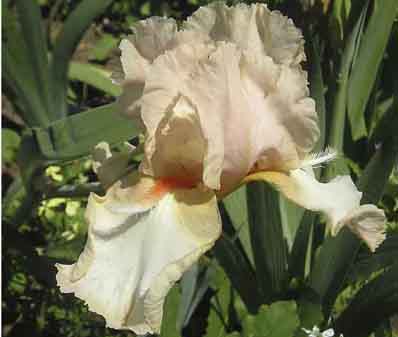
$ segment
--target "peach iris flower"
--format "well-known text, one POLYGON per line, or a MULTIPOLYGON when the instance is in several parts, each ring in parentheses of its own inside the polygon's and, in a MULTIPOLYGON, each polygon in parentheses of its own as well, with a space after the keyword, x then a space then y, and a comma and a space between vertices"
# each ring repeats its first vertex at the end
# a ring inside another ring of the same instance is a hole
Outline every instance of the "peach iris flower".
MULTIPOLYGON (((180 31, 173 19, 155 17, 137 23, 133 28, 135 34, 120 42, 121 60, 124 75, 120 83, 124 90, 118 102, 123 113, 142 125, 146 134, 144 156, 139 172, 126 174, 110 186, 103 197, 93 194, 89 197, 86 215, 89 227, 87 244, 78 261, 72 265, 58 265, 57 280, 62 292, 71 292, 86 302, 91 310, 105 316, 108 327, 133 330, 136 334, 159 333, 164 300, 170 288, 197 259, 213 246, 221 232, 221 222, 216 200, 231 192, 244 182, 252 180, 266 180, 299 205, 325 214, 333 235, 343 226, 348 226, 374 250, 384 239, 385 214, 374 205, 360 205, 361 194, 348 176, 340 176, 327 183, 318 182, 312 172, 312 166, 333 157, 330 153, 312 160, 311 153, 319 134, 314 100, 309 97, 306 73, 299 64, 305 59, 303 36, 291 20, 276 11, 270 11, 264 4, 227 6, 219 2, 199 9, 184 22, 180 31)), ((126 168, 124 161, 106 151, 105 157, 97 168, 99 178, 107 185, 126 168)))

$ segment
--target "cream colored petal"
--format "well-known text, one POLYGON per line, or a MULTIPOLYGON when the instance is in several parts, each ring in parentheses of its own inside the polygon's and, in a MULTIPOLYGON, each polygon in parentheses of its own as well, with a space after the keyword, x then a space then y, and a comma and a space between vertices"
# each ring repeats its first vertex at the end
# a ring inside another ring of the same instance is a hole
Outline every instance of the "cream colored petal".
POLYGON ((254 161, 251 144, 250 133, 257 116, 250 109, 244 94, 240 76, 240 51, 231 43, 219 43, 215 52, 210 55, 208 60, 187 82, 187 95, 196 107, 202 127, 202 131, 208 145, 203 164, 203 182, 209 187, 215 189, 229 189, 240 181, 248 172, 254 161))
POLYGON ((143 96, 141 100, 142 118, 147 130, 147 139, 145 145, 145 155, 146 159, 140 168, 144 173, 156 176, 173 174, 177 166, 186 171, 185 167, 202 165, 204 141, 196 108, 187 94, 186 83, 199 66, 200 62, 208 58, 209 53, 214 49, 212 45, 196 44, 183 44, 157 58, 152 66, 147 79, 143 96), (180 154, 182 155, 181 160, 176 156, 180 154), (166 153, 171 156, 168 160, 166 153), (192 163, 188 162, 192 159, 192 163))
POLYGON ((241 77, 247 102, 249 103, 253 120, 252 122, 251 139, 253 155, 257 160, 255 166, 250 170, 288 170, 298 167, 301 159, 305 157, 312 149, 319 136, 319 131, 314 101, 308 97, 307 76, 299 66, 291 67, 275 64, 270 57, 259 57, 247 51, 243 56, 241 63, 241 77))
POLYGON ((187 79, 195 72, 201 62, 206 59, 215 48, 211 45, 196 43, 194 44, 183 44, 172 50, 166 51, 163 55, 158 57, 152 65, 145 84, 145 88, 141 102, 142 112, 142 117, 149 135, 153 136, 162 120, 172 107, 176 104, 179 97, 184 94, 187 79))
POLYGON ((298 64, 305 60, 304 47, 304 41, 301 31, 295 27, 292 21, 277 11, 270 11, 265 4, 255 4, 251 5, 239 4, 230 8, 221 2, 216 2, 207 6, 199 8, 187 21, 184 25, 184 29, 199 31, 207 34, 216 41, 226 41, 236 43, 241 50, 249 50, 256 54, 266 55, 271 56, 276 63, 291 65, 292 64, 298 64))
MULTIPOLYGON (((142 100, 142 117, 148 132, 146 147, 147 162, 141 167, 146 174, 154 174, 152 166, 159 132, 170 117, 181 98, 189 102, 187 111, 190 116, 197 115, 206 148, 203 158, 203 183, 213 189, 222 189, 224 194, 231 189, 253 169, 288 169, 297 167, 299 162, 311 149, 319 134, 314 103, 308 96, 306 75, 298 66, 293 69, 275 64, 270 57, 259 58, 250 53, 242 53, 233 44, 221 42, 215 45, 181 45, 159 57, 151 69, 142 100)), ((198 154, 196 158, 201 158, 201 151, 192 151, 198 154)), ((184 132, 184 130, 171 132, 176 135, 184 132)), ((191 129, 187 128, 185 132, 193 135, 191 129)), ((158 159, 159 165, 164 161, 158 159)))
POLYGON ((122 40, 119 46, 121 53, 120 59, 122 64, 122 68, 124 73, 124 80, 127 82, 134 81, 141 82, 145 81, 146 76, 146 72, 148 68, 150 63, 147 59, 140 55, 131 39, 126 38, 122 40))
POLYGON ((291 171, 289 174, 278 172, 260 172, 249 176, 245 178, 245 182, 257 180, 263 180, 272 184, 288 198, 297 204, 307 209, 324 213, 327 219, 327 223, 330 228, 333 235, 336 235, 343 226, 347 226, 362 239, 364 240, 372 251, 383 241, 385 237, 384 233, 385 219, 384 212, 373 205, 364 205, 360 206, 360 202, 362 195, 357 189, 349 176, 339 176, 327 183, 322 183, 318 182, 312 173, 301 169, 291 171))
POLYGON ((303 71, 300 66, 292 67, 282 66, 280 74, 275 89, 268 92, 265 102, 268 111, 273 111, 277 120, 286 129, 296 148, 299 158, 301 159, 312 150, 319 136, 318 117, 316 112, 314 100, 307 96, 309 95, 307 77, 307 73, 303 71))
POLYGON ((171 111, 163 119, 159 125, 153 138, 147 139, 146 155, 141 166, 141 170, 147 174, 156 177, 171 177, 183 179, 188 179, 199 182, 201 181, 203 159, 206 148, 206 144, 203 135, 198 115, 194 107, 187 97, 180 96, 171 111))
MULTIPOLYGON (((177 26, 173 19, 153 17, 146 20, 138 21, 132 28, 134 34, 122 40, 119 47, 121 51, 121 62, 124 75, 121 84, 123 88, 122 94, 118 99, 119 111, 128 117, 135 119, 136 123, 140 123, 140 109, 139 100, 141 97, 144 89, 146 77, 150 67, 155 58, 163 53, 169 47, 167 47, 175 37, 177 26)), ((114 78, 120 77, 117 73, 114 78)))
MULTIPOLYGON (((159 333, 163 310, 163 303, 169 289, 194 262, 205 252, 210 249, 220 234, 221 224, 214 193, 201 190, 178 190, 164 195, 156 204, 142 203, 140 196, 131 197, 131 204, 126 204, 126 194, 120 194, 120 186, 116 186, 113 191, 102 199, 94 195, 90 196, 86 215, 89 225, 88 241, 84 251, 75 265, 58 265, 57 282, 63 292, 72 293, 86 302, 91 310, 104 316, 109 327, 120 329, 129 329, 138 334, 159 333)), ((129 193, 134 192, 131 187, 129 193)))
MULTIPOLYGON (((157 58, 148 77, 142 102, 142 118, 147 128, 146 156, 149 164, 157 160, 154 157, 157 145, 157 139, 167 125, 178 128, 178 124, 168 122, 183 99, 184 103, 186 116, 195 116, 188 118, 199 122, 200 127, 194 133, 192 127, 179 131, 170 129, 170 133, 176 135, 186 133, 187 136, 201 133, 203 140, 200 148, 206 147, 204 154, 194 150, 195 157, 201 159, 203 168, 203 182, 212 189, 219 189, 221 185, 220 181, 222 172, 228 184, 237 183, 246 175, 252 164, 250 160, 250 140, 247 135, 251 127, 252 120, 248 110, 248 105, 244 98, 240 81, 240 71, 239 66, 240 54, 233 44, 221 43, 217 46, 210 44, 181 45, 157 58), (224 143, 229 145, 228 151, 224 151, 224 143)), ((152 174, 151 167, 144 163, 143 170, 148 174, 152 174)), ((181 142, 181 152, 193 152, 181 142)), ((168 146, 166 142, 162 142, 164 147, 168 146)), ((161 157, 161 150, 156 154, 161 157)), ((164 161, 159 160, 160 165, 164 161)))
POLYGON ((162 17, 152 17, 147 19, 136 22, 132 27, 133 35, 129 37, 142 57, 151 62, 164 52, 168 48, 167 46, 174 38, 177 31, 177 25, 174 19, 162 17))
MULTIPOLYGON (((123 71, 123 79, 119 82, 123 89, 122 93, 117 100, 117 106, 122 115, 135 119, 135 122, 142 126, 140 119, 139 99, 141 98, 145 83, 146 75, 150 65, 149 61, 140 55, 136 48, 130 39, 123 39, 120 44, 121 56, 120 58, 123 71)), ((114 74, 114 78, 116 76, 121 77, 117 74, 114 74)))
POLYGON ((386 231, 386 218, 383 210, 379 209, 375 205, 367 204, 361 206, 348 214, 345 218, 340 221, 340 226, 344 225, 347 226, 365 242, 368 246, 373 253, 381 243, 385 240, 386 236, 385 229, 386 231))

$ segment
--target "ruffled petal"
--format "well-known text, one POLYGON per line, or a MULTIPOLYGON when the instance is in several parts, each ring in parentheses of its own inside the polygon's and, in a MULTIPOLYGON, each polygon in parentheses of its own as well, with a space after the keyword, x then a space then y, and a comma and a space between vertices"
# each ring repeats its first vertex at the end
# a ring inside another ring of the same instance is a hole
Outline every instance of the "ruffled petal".
POLYGON ((250 53, 244 53, 241 63, 241 74, 244 90, 253 118, 251 132, 251 139, 253 155, 257 161, 251 171, 266 170, 285 171, 299 167, 300 161, 313 149, 315 143, 319 136, 318 120, 314 100, 308 97, 309 93, 307 85, 307 75, 299 66, 291 67, 276 65, 269 56, 260 58, 250 53))
MULTIPOLYGON (((198 153, 197 159, 203 157, 202 170, 202 182, 211 189, 221 190, 225 193, 238 183, 251 171, 258 169, 266 169, 283 170, 296 168, 301 160, 312 148, 319 134, 314 101, 308 97, 306 73, 298 67, 291 68, 275 64, 270 57, 259 58, 249 52, 243 53, 233 44, 220 42, 215 45, 209 44, 181 45, 158 57, 150 69, 141 103, 143 120, 147 129, 146 154, 147 161, 143 164, 142 169, 146 174, 154 175, 153 162, 163 163, 165 167, 170 164, 165 160, 156 160, 162 156, 160 150, 155 154, 157 144, 161 144, 167 149, 167 139, 163 139, 161 143, 157 141, 164 125, 168 125, 168 133, 200 135, 203 140, 200 145, 201 151, 193 151, 182 142, 179 153, 187 152, 198 153), (171 131, 172 128, 183 127, 184 124, 169 124, 169 120, 182 100, 187 115, 194 116, 200 127, 194 133, 191 128, 171 131)), ((173 162, 181 163, 182 159, 173 162)))
POLYGON ((187 94, 186 83, 199 66, 201 62, 207 59, 214 46, 196 43, 194 44, 183 44, 172 50, 166 52, 155 60, 147 79, 144 94, 141 100, 141 115, 147 131, 147 137, 145 145, 145 160, 141 167, 142 172, 153 176, 176 175, 181 175, 179 171, 184 171, 182 175, 187 176, 187 168, 195 168, 195 173, 202 165, 204 153, 205 140, 202 134, 200 118, 195 105, 187 94), (166 156, 166 151, 171 157, 166 156))
POLYGON ((240 74, 240 62, 241 52, 231 43, 219 43, 216 50, 210 55, 208 59, 187 82, 187 95, 196 107, 202 127, 202 131, 208 145, 203 164, 203 182, 212 189, 228 189, 239 182, 248 172, 254 161, 251 144, 250 133, 256 118, 255 112, 250 111, 249 105, 244 95, 240 74))
POLYGON ((364 240, 373 252, 384 239, 385 218, 384 212, 373 205, 364 205, 360 206, 360 201, 362 197, 362 193, 358 191, 356 187, 349 176, 339 176, 327 183, 321 183, 317 181, 311 171, 300 169, 290 171, 289 174, 279 172, 260 172, 247 176, 244 181, 247 182, 257 180, 267 181, 273 185, 288 198, 297 204, 307 209, 322 212, 327 217, 327 224, 331 229, 331 234, 336 235, 343 226, 347 226, 362 239, 364 240))
POLYGON ((341 225, 346 225, 366 243, 371 251, 374 252, 381 243, 385 240, 386 236, 385 229, 386 231, 386 219, 384 211, 378 208, 374 205, 369 204, 365 204, 357 208, 353 211, 348 214, 345 218, 340 221, 341 225))
POLYGON ((184 29, 199 31, 208 34, 214 41, 225 41, 235 43, 241 50, 249 50, 254 53, 264 56, 271 56, 276 63, 289 65, 294 64, 296 65, 305 60, 303 35, 299 29, 295 27, 291 19, 287 18, 277 11, 270 11, 265 4, 257 4, 249 5, 241 4, 231 7, 226 6, 223 2, 216 2, 204 7, 199 8, 187 21, 184 25, 184 29))
POLYGON ((139 106, 139 100, 142 95, 145 84, 146 74, 150 65, 148 61, 143 57, 139 53, 130 39, 123 39, 120 44, 122 69, 123 71, 123 78, 120 82, 123 89, 122 94, 118 97, 117 102, 118 109, 122 114, 135 120, 142 127, 141 120, 139 114, 140 111, 139 106))
POLYGON ((132 26, 133 34, 130 38, 140 55, 150 62, 154 60, 168 48, 168 44, 173 40, 177 31, 177 25, 174 19, 163 17, 152 17, 145 20, 141 20, 137 22, 132 26))
POLYGON ((78 261, 73 265, 57 265, 58 269, 57 280, 62 292, 73 293, 89 305, 89 309, 104 316, 109 327, 120 329, 129 329, 138 334, 159 333, 163 310, 163 303, 168 291, 187 269, 205 252, 211 248, 221 231, 221 222, 218 211, 216 198, 212 192, 197 189, 187 190, 178 190, 153 197, 155 182, 152 179, 150 184, 139 181, 136 186, 127 186, 115 185, 107 195, 102 198, 92 194, 89 199, 86 216, 89 223, 88 242, 78 261))
POLYGON ((136 122, 141 122, 139 114, 140 110, 139 101, 142 95, 145 84, 146 76, 150 66, 154 59, 165 51, 170 43, 174 38, 177 31, 176 20, 165 18, 153 17, 146 20, 138 21, 132 28, 134 34, 122 40, 119 47, 121 51, 121 60, 124 77, 121 83, 123 89, 122 94, 118 99, 119 111, 128 117, 135 119, 136 122))
POLYGON ((163 55, 158 57, 152 65, 145 84, 145 88, 141 102, 142 118, 145 124, 149 136, 153 136, 162 120, 169 111, 176 104, 179 97, 184 94, 187 80, 197 69, 200 63, 209 57, 209 54, 214 50, 214 46, 201 43, 195 43, 193 44, 183 44, 172 50, 166 51, 163 55))

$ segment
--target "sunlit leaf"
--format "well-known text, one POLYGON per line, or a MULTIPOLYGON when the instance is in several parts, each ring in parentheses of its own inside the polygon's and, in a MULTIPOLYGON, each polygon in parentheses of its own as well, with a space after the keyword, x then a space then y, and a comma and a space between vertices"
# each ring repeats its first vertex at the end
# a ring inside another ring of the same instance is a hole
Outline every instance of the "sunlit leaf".
POLYGON ((111 79, 111 72, 94 65, 88 63, 84 63, 72 62, 69 69, 69 78, 73 80, 78 80, 85 83, 90 85, 107 93, 113 96, 119 96, 121 93, 121 87, 113 83, 111 79))
POLYGON ((93 49, 91 50, 90 51, 89 56, 89 60, 103 61, 107 59, 110 53, 115 49, 117 45, 119 40, 117 38, 113 37, 113 35, 105 33, 101 37, 96 43, 93 49))
POLYGON ((112 144, 131 139, 138 135, 139 129, 130 121, 118 115, 114 103, 86 111, 52 123, 50 127, 46 129, 34 129, 34 135, 43 157, 49 160, 66 160, 75 158, 90 154, 95 146, 102 141, 112 144))
POLYGON ((249 259, 252 265, 254 265, 253 253, 250 240, 249 223, 248 217, 247 202, 246 185, 244 185, 223 199, 223 203, 233 226, 235 230, 238 235, 243 247, 245 252, 249 259))
POLYGON ((16 153, 19 147, 21 140, 19 134, 14 131, 11 129, 3 128, 2 131, 1 137, 2 142, 1 146, 2 150, 2 161, 3 163, 16 161, 15 160, 16 156, 16 153))
POLYGON ((163 317, 160 336, 165 337, 173 336, 177 337, 181 335, 177 329, 177 323, 178 307, 180 300, 180 292, 178 286, 174 286, 167 295, 164 307, 164 317, 163 317))

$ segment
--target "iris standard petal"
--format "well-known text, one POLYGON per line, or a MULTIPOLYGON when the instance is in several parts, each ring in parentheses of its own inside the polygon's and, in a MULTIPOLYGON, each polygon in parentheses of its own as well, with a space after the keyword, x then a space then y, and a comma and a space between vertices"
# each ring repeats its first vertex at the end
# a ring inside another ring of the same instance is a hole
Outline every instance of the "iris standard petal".
POLYGON ((327 183, 318 182, 310 170, 296 169, 288 173, 276 172, 260 172, 252 174, 245 178, 245 182, 257 180, 262 180, 270 183, 288 198, 297 204, 307 209, 322 212, 327 217, 327 224, 331 229, 332 234, 336 235, 343 226, 346 226, 366 242, 366 243, 373 252, 377 247, 385 238, 385 220, 384 212, 373 205, 359 205, 363 194, 356 187, 349 176, 339 176, 327 183))
POLYGON ((148 138, 147 143, 145 156, 140 169, 146 174, 156 177, 172 177, 186 180, 188 176, 192 182, 201 182, 203 159, 207 146, 203 135, 199 118, 194 107, 187 97, 182 96, 178 98, 176 103, 164 117, 159 125, 153 138, 148 138))
MULTIPOLYGON (((123 88, 122 94, 118 99, 119 110, 125 115, 140 122, 140 118, 139 114, 140 110, 139 101, 142 95, 148 70, 153 60, 167 49, 170 41, 174 39, 177 29, 175 20, 167 18, 153 17, 146 20, 139 21, 132 26, 133 34, 122 40, 119 47, 121 51, 121 61, 123 73, 122 80, 118 80, 123 88)), ((121 77, 117 74, 116 77, 121 77)))
POLYGON ((168 48, 168 44, 173 40, 177 31, 177 25, 175 20, 171 18, 161 17, 152 17, 145 20, 141 20, 132 25, 133 35, 129 36, 135 47, 142 57, 151 62, 164 52, 168 48))
MULTIPOLYGON (((104 316, 109 327, 121 329, 132 329, 136 334, 159 333, 164 300, 170 287, 181 277, 182 273, 213 245, 221 230, 221 222, 218 211, 216 198, 212 192, 197 189, 178 190, 155 197, 159 201, 140 204, 139 199, 134 203, 126 203, 122 186, 115 186, 113 191, 102 198, 94 195, 90 195, 86 216, 89 223, 88 240, 84 251, 75 265, 58 265, 57 282, 63 292, 72 293, 86 302, 91 310, 104 316)), ((150 184, 143 190, 149 193, 155 184, 150 184)))
POLYGON ((255 4, 249 5, 241 4, 231 7, 226 6, 223 2, 216 2, 204 7, 199 8, 184 24, 184 29, 199 31, 208 34, 214 41, 225 41, 235 43, 241 50, 249 50, 262 56, 271 56, 277 64, 296 65, 305 60, 303 35, 299 29, 294 25, 293 21, 277 11, 270 11, 265 4, 255 4))
POLYGON ((255 160, 255 167, 251 167, 251 171, 266 170, 286 171, 298 167, 301 161, 312 149, 319 136, 318 120, 314 100, 308 97, 309 93, 307 85, 307 74, 298 66, 290 67, 276 65, 270 57, 258 57, 248 52, 243 54, 241 62, 241 77, 245 95, 253 117, 249 135, 251 142, 252 155, 255 160))

